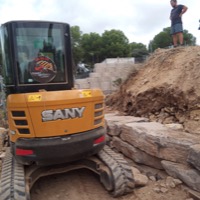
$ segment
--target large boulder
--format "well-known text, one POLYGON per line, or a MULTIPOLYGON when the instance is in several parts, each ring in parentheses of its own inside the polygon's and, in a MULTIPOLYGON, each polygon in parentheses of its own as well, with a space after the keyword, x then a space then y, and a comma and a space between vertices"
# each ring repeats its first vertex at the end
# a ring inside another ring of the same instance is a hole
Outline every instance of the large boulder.
POLYGON ((118 113, 116 112, 114 113, 110 113, 105 115, 106 120, 107 134, 111 136, 119 136, 121 132, 121 127, 123 124, 135 122, 146 122, 150 121, 146 118, 137 117, 129 116, 122 116, 118 115, 118 113))
POLYGON ((187 159, 191 145, 200 144, 200 138, 194 135, 189 134, 185 132, 176 131, 172 129, 168 128, 163 125, 159 123, 154 122, 144 123, 129 123, 122 125, 121 130, 120 138, 124 141, 145 152, 153 156, 161 159, 179 163, 187 163, 187 159))
POLYGON ((164 168, 169 175, 175 178, 177 178, 181 180, 187 185, 191 188, 199 192, 200 192, 200 174, 196 169, 192 168, 188 165, 178 164, 180 163, 175 163, 168 161, 164 161, 164 160, 161 162, 164 168))
POLYGON ((116 148, 119 152, 123 153, 123 155, 124 155, 137 163, 142 164, 153 167, 154 168, 159 169, 163 169, 163 168, 161 164, 161 159, 155 157, 150 155, 143 151, 131 145, 126 142, 122 141, 121 139, 117 137, 113 137, 112 142, 112 147, 116 148))
POLYGON ((187 161, 191 164, 197 169, 200 171, 200 144, 195 145, 191 146, 191 147, 188 157, 187 161))

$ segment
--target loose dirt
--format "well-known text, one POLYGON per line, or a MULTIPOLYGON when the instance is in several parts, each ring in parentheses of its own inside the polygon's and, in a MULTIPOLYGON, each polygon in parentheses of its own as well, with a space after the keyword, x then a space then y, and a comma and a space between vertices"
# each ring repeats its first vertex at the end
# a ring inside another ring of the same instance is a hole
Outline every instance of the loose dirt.
POLYGON ((148 185, 144 187, 135 189, 134 192, 125 196, 114 198, 106 191, 100 183, 97 176, 91 172, 86 170, 79 170, 64 174, 51 176, 42 178, 36 183, 31 192, 31 200, 91 200, 116 200, 114 199, 123 200, 185 200, 190 197, 188 197, 187 192, 182 189, 181 186, 171 189, 164 193, 157 193, 155 190, 158 186, 164 184, 165 180, 158 182, 149 181, 148 185))
POLYGON ((143 117, 147 117, 152 121, 157 121, 165 124, 174 123, 182 124, 185 130, 192 133, 200 134, 200 86, 200 46, 194 46, 192 47, 182 47, 171 49, 157 49, 147 60, 139 71, 133 73, 121 86, 119 91, 111 95, 107 99, 107 105, 128 115, 143 117))

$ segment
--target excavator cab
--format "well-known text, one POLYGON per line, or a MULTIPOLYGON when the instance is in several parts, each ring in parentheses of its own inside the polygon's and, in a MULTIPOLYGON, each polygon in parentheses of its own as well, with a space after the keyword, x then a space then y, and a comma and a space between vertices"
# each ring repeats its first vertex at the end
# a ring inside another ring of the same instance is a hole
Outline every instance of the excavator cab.
POLYGON ((1 36, 4 66, 4 80, 8 94, 32 92, 36 92, 41 89, 49 91, 54 91, 70 89, 73 87, 73 75, 72 60, 70 38, 70 29, 68 24, 60 23, 28 21, 14 21, 3 24, 1 28, 1 36))
POLYGON ((6 89, 7 99, 7 107, 9 130, 11 149, 12 153, 18 161, 23 164, 29 164, 34 163, 47 165, 55 163, 69 162, 83 158, 96 153, 102 149, 105 143, 105 134, 103 109, 104 94, 98 89, 88 90, 77 90, 73 89, 73 73, 71 47, 70 29, 69 25, 64 23, 37 21, 12 21, 6 23, 1 26, 1 40, 3 60, 3 74, 6 89))

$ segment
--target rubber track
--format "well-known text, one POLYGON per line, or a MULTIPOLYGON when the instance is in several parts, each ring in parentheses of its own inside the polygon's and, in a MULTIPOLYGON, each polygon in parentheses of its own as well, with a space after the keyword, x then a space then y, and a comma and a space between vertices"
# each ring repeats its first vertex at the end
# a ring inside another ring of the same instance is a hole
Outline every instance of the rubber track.
POLYGON ((24 169, 23 165, 20 164, 16 162, 16 161, 13 157, 10 151, 10 148, 7 148, 5 157, 3 161, 2 172, 1 176, 0 189, 0 194, 1 200, 29 200, 29 195, 26 194, 25 180, 24 169))
POLYGON ((133 190, 135 186, 135 184, 132 171, 131 168, 127 162, 121 155, 114 152, 110 147, 106 146, 105 146, 103 150, 101 150, 98 154, 99 158, 108 166, 111 171, 113 176, 113 180, 114 188, 111 192, 111 194, 115 197, 121 196, 131 192, 133 192, 133 190))

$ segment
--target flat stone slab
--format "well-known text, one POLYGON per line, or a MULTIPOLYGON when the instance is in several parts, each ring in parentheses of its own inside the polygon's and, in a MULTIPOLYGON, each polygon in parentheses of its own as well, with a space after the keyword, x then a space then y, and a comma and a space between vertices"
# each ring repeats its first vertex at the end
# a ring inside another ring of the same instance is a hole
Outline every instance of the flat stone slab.
POLYGON ((140 149, 151 155, 162 159, 179 163, 187 163, 187 159, 190 151, 190 147, 196 144, 200 144, 200 138, 195 135, 190 134, 185 132, 177 131, 167 127, 159 123, 153 122, 148 122, 138 123, 132 122, 134 123, 127 123, 121 126, 121 131, 120 138, 124 141, 134 146, 135 147, 140 149))
POLYGON ((135 122, 146 122, 150 121, 146 118, 144 118, 129 116, 118 116, 116 111, 116 113, 110 113, 105 115, 107 131, 107 134, 113 136, 119 136, 121 133, 121 127, 123 124, 135 122))
POLYGON ((187 185, 191 188, 199 192, 200 192, 200 174, 196 169, 192 168, 188 165, 187 166, 182 164, 170 162, 171 161, 163 161, 165 160, 161 161, 163 167, 169 175, 175 178, 177 178, 184 182, 187 185))
POLYGON ((200 144, 195 145, 191 146, 191 147, 188 157, 187 161, 191 164, 197 169, 200 171, 200 144))
POLYGON ((154 168, 159 169, 163 169, 162 165, 161 164, 161 159, 158 158, 150 155, 143 151, 131 145, 126 142, 122 141, 121 139, 117 137, 113 137, 112 142, 112 147, 116 148, 116 149, 124 155, 137 163, 142 164, 153 167, 154 168))

